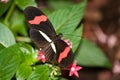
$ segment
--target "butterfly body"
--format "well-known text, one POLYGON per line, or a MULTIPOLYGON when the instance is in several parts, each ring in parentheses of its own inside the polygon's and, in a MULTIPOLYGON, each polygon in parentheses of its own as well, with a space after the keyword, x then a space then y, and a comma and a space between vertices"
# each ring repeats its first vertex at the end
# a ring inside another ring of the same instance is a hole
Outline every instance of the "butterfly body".
POLYGON ((41 48, 40 52, 41 50, 42 54, 43 52, 46 58, 46 61, 54 64, 58 64, 58 66, 63 67, 68 67, 71 63, 72 65, 74 55, 73 54, 73 53, 71 49, 67 43, 62 39, 62 34, 56 35, 56 33, 52 25, 44 13, 39 10, 38 8, 32 7, 28 7, 24 10, 25 16, 30 27, 30 36, 34 43, 40 48, 41 48))

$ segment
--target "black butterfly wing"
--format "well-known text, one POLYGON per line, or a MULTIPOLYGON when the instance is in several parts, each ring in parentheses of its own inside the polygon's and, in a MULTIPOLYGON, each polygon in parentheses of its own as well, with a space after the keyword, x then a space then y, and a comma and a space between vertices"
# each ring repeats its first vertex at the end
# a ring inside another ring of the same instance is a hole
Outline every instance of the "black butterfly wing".
POLYGON ((57 56, 56 54, 55 58, 57 62, 60 67, 67 67, 71 65, 73 61, 74 57, 74 55, 71 49, 67 44, 67 43, 60 39, 59 38, 56 42, 55 40, 55 43, 57 51, 57 56), (66 56, 65 57, 65 55, 66 55, 66 56))
POLYGON ((61 67, 66 68, 64 67, 68 67, 72 64, 74 57, 74 55, 71 49, 67 44, 67 43, 60 39, 59 39, 55 41, 54 42, 54 43, 56 47, 56 53, 55 53, 50 45, 49 45, 45 47, 43 52, 45 55, 47 62, 49 62, 53 64, 57 64, 61 67), (65 50, 69 49, 68 50, 68 51, 65 50), (64 56, 65 55, 67 56, 64 56))
POLYGON ((39 31, 41 31, 47 35, 52 41, 56 35, 55 30, 54 30, 52 25, 44 13, 41 12, 38 8, 32 7, 27 7, 24 11, 25 16, 30 27, 30 36, 37 46, 38 44, 38 47, 43 47, 48 44, 50 43, 42 36, 44 35, 41 35, 39 31))
POLYGON ((31 30, 30 28, 30 36, 33 41, 39 48, 43 48, 47 46, 49 43, 46 39, 45 41, 45 38, 40 34, 38 30, 34 29, 31 30))

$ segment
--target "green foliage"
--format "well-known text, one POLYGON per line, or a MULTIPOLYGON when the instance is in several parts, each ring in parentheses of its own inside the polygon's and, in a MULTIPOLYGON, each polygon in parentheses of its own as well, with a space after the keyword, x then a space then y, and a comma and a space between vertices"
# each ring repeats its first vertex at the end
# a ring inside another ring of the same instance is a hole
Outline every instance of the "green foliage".
POLYGON ((111 65, 109 61, 102 51, 94 44, 89 41, 85 39, 83 39, 81 43, 81 44, 78 49, 77 54, 75 57, 75 60, 77 60, 78 64, 86 66, 93 67, 93 66, 96 67, 100 67, 111 68, 111 65))
POLYGON ((0 51, 0 80, 10 80, 14 75, 16 71, 20 64, 21 59, 19 55, 21 52, 18 48, 18 46, 16 45, 6 48, 4 48, 4 49, 0 51))
POLYGON ((68 40, 69 38, 72 43, 73 44, 72 47, 73 52, 75 52, 78 47, 80 43, 81 38, 83 29, 83 25, 79 25, 81 26, 70 34, 67 35, 67 34, 63 36, 66 40, 66 37, 68 40), (72 34, 73 33, 75 34, 72 34))
POLYGON ((0 44, 4 46, 5 47, 11 46, 12 45, 16 43, 15 40, 15 39, 12 33, 7 27, 8 26, 6 26, 1 23, 0 24, 0 44))
POLYGON ((1 43, 0 46, 0 50, 4 49, 5 48, 1 43))
POLYGON ((23 12, 21 12, 17 10, 15 10, 12 14, 10 21, 11 25, 10 23, 10 27, 13 33, 14 31, 14 35, 18 36, 16 35, 19 34, 23 36, 27 36, 28 34, 26 30, 28 29, 26 29, 25 18, 23 12))
POLYGON ((17 75, 18 79, 21 78, 19 79, 23 78, 23 74, 27 73, 25 74, 27 75, 24 75, 25 78, 29 76, 31 68, 30 65, 31 63, 31 66, 34 61, 34 55, 31 54, 33 54, 32 47, 31 47, 27 44, 21 43, 17 43, 19 44, 16 44, 7 48, 4 48, 4 49, 0 51, 0 80, 7 80, 11 79, 16 72, 17 70, 17 75), (24 68, 28 68, 24 71, 21 69, 26 69, 24 68), (26 62, 26 58, 28 58, 27 60, 26 62), (24 72, 21 72, 22 71, 24 72))
POLYGON ((62 9, 63 8, 73 5, 73 3, 69 1, 65 0, 58 0, 56 1, 52 0, 48 0, 49 5, 52 9, 56 10, 60 8, 62 9), (57 6, 57 7, 56 8, 56 6, 57 6))
POLYGON ((70 34, 74 31, 80 22, 83 16, 85 7, 86 0, 84 0, 81 4, 75 5, 68 8, 57 10, 59 11, 55 11, 50 15, 49 16, 50 21, 52 22, 54 27, 56 28, 54 29, 58 32, 56 33, 70 34))
POLYGON ((7 3, 0 2, 0 17, 6 12, 10 5, 12 1, 13 0, 9 0, 9 2, 7 3))
POLYGON ((35 0, 14 0, 15 4, 22 10, 23 10, 28 6, 35 6, 36 8, 36 5, 35 0))
POLYGON ((17 80, 24 80, 28 78, 32 72, 32 67, 28 65, 25 63, 24 63, 20 65, 16 73, 16 76, 17 80))
POLYGON ((49 67, 45 65, 39 65, 41 66, 37 66, 33 72, 29 77, 27 80, 41 80, 39 79, 45 80, 49 80, 49 67))
POLYGON ((22 52, 21 56, 22 62, 26 64, 27 65, 32 65, 33 63, 36 59, 35 58, 37 55, 32 46, 29 45, 24 43, 20 43, 19 46, 19 47, 22 52))
POLYGON ((71 7, 62 9, 55 11, 50 15, 49 16, 50 21, 52 22, 54 27, 56 28, 54 29, 58 32, 56 33, 62 33, 64 38, 67 38, 71 40, 69 41, 72 41, 73 45, 73 50, 74 52, 77 48, 79 44, 81 37, 82 33, 82 29, 81 25, 79 29, 78 27, 77 31, 76 29, 80 22, 82 18, 84 13, 86 0, 85 0, 80 4, 79 4, 72 6, 71 7), (70 35, 74 35, 75 36, 70 36, 70 35), (65 37, 64 36, 65 34, 65 37))

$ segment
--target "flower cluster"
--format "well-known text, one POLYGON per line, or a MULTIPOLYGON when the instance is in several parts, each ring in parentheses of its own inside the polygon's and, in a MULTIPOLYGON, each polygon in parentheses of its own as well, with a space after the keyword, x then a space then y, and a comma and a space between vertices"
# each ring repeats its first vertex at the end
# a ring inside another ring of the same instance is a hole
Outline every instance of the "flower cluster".
POLYGON ((38 57, 37 58, 38 60, 42 60, 43 64, 44 62, 45 64, 46 60, 44 53, 39 50, 38 53, 38 57))

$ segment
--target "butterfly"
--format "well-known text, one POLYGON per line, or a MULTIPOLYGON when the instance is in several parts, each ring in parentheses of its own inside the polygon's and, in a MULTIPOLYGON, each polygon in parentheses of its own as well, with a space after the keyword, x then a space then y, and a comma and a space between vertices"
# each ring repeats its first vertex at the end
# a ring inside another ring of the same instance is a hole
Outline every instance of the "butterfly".
POLYGON ((40 48, 42 49, 40 50, 43 54, 44 52, 45 57, 47 62, 49 62, 53 64, 56 64, 61 67, 68 67, 72 64, 74 57, 73 53, 70 47, 62 38, 62 34, 59 34, 57 35, 53 27, 53 26, 45 14, 37 8, 35 7, 30 7, 32 6, 28 7, 24 10, 24 12, 25 16, 30 28, 30 36, 34 43, 40 48))

